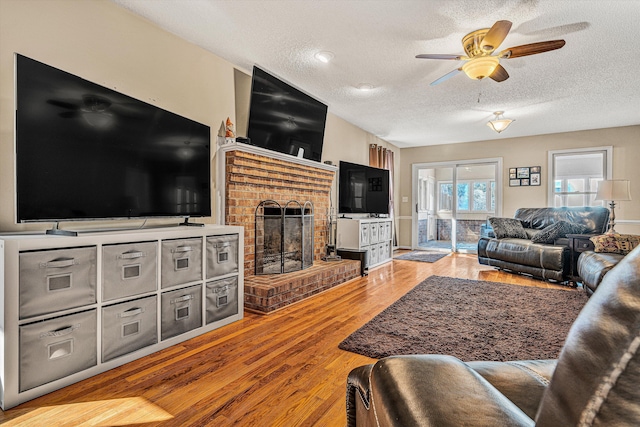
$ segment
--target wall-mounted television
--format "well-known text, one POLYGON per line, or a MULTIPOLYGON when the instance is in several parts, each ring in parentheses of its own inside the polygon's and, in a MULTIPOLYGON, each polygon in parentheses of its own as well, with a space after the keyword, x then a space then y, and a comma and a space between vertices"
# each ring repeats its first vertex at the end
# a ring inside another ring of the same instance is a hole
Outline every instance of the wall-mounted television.
POLYGON ((321 158, 327 110, 326 105, 267 72, 254 66, 253 70, 247 135, 249 144, 275 151, 320 162, 321 158))
POLYGON ((198 217, 211 216, 210 130, 207 126, 16 53, 16 217, 18 222, 165 217, 198 217))
POLYGON ((389 214, 389 170, 340 161, 339 166, 339 204, 338 208, 340 214, 348 214, 352 213, 363 214, 389 214))

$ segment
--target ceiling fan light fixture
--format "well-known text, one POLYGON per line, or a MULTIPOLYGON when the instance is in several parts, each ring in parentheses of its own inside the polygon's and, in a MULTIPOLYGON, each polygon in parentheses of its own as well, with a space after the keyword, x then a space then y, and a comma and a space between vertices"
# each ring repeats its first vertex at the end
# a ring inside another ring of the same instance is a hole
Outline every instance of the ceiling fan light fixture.
POLYGON ((499 64, 499 58, 495 56, 480 56, 482 57, 477 57, 470 60, 463 65, 462 69, 469 78, 474 79, 482 79, 490 76, 494 71, 499 64))
POLYGON ((321 62, 326 63, 330 62, 333 58, 334 57, 334 53, 329 51, 319 51, 321 52, 317 52, 314 56, 317 60, 321 62))
POLYGON ((507 129, 514 120, 515 119, 507 119, 503 117, 504 111, 494 111, 495 118, 487 122, 487 126, 488 126, 493 130, 498 133, 500 133, 507 129))

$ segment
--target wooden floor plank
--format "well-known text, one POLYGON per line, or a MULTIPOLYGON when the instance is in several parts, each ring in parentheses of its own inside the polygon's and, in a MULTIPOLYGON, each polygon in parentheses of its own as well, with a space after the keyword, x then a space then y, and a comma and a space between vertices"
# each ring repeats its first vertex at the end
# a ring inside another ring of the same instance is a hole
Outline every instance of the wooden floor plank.
POLYGON ((520 285, 580 291, 479 265, 475 255, 452 254, 435 263, 428 263, 397 260, 372 270, 367 277, 358 278, 268 315, 247 312, 242 320, 23 404, 0 414, 0 423, 9 426, 67 425, 72 426, 120 425, 135 426, 344 426, 346 422, 345 405, 346 377, 350 370, 374 360, 361 355, 340 350, 337 344, 429 276, 435 275, 501 282, 520 285))

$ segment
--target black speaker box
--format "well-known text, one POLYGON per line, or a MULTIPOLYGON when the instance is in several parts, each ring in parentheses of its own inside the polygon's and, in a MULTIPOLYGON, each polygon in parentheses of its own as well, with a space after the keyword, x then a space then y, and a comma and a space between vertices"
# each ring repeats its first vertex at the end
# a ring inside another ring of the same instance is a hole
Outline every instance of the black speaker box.
POLYGON ((344 259, 360 260, 361 264, 361 276, 365 276, 368 275, 368 250, 346 249, 337 249, 337 255, 344 259))

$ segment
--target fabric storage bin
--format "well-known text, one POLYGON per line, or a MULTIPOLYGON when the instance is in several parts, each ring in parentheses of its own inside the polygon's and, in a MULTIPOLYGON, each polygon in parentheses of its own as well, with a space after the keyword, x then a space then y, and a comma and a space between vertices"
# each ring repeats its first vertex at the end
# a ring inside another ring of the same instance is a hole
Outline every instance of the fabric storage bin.
POLYGON ((19 315, 21 319, 96 303, 96 262, 97 250, 95 246, 75 248, 24 252, 19 253, 19 315))
POLYGON ((161 271, 161 283, 163 288, 195 281, 202 279, 202 238, 194 238, 190 239, 162 240, 161 271))
POLYGON ((207 247, 207 279, 230 273, 238 272, 238 248, 239 236, 235 234, 232 235, 208 236, 206 241, 207 247))
POLYGON ((389 249, 390 247, 388 243, 382 243, 378 245, 378 260, 381 261, 385 260, 389 258, 390 258, 390 251, 389 249))
POLYGON ((24 325, 19 327, 19 387, 21 392, 25 391, 89 368, 97 364, 97 309, 82 312, 24 325))
POLYGON ((372 244, 378 243, 379 239, 379 228, 378 223, 371 223, 370 226, 370 239, 369 243, 372 244))
POLYGON ((238 277, 231 277, 229 278, 214 281, 206 283, 206 324, 229 317, 238 313, 238 277))
POLYGON ((116 304, 102 308, 102 361, 105 362, 140 349, 157 343, 157 295, 147 297, 116 304))
POLYGON ((164 340, 178 335, 202 326, 202 284, 172 291, 164 292, 161 297, 161 339, 164 340))
POLYGON ((378 263, 378 250, 377 245, 371 245, 373 246, 369 246, 366 248, 368 251, 368 257, 370 264, 370 265, 374 265, 378 263))
POLYGON ((156 290, 157 272, 157 244, 153 242, 103 245, 102 268, 102 300, 107 301, 119 298, 136 295, 156 290))
POLYGON ((364 246, 369 245, 370 241, 370 224, 366 223, 361 223, 360 226, 360 246, 364 246))

